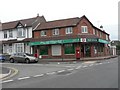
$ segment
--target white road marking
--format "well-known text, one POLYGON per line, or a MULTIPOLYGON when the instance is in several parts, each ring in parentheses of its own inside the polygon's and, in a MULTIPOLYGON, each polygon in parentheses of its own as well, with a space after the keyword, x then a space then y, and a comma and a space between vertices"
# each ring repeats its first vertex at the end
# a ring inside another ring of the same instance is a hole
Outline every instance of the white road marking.
POLYGON ((93 66, 95 64, 91 64, 88 66, 93 66))
POLYGON ((23 78, 18 78, 18 80, 22 80, 30 78, 31 77, 21 77, 23 78))
POLYGON ((48 75, 52 75, 56 73, 57 72, 52 72, 48 73, 45 73, 48 75))
POLYGON ((61 70, 56 72, 59 72, 57 73, 63 72, 66 70, 61 70))
POLYGON ((2 83, 12 82, 14 80, 5 80, 7 81, 2 81, 2 83))
POLYGON ((38 75, 32 76, 35 77, 40 77, 45 75, 43 74, 38 75))
POLYGON ((79 69, 83 66, 77 66, 79 67, 75 68, 75 69, 79 69))
POLYGON ((89 66, 83 66, 83 68, 87 67, 89 66))
POLYGON ((66 69, 69 71, 75 70, 72 68, 70 69, 66 69))

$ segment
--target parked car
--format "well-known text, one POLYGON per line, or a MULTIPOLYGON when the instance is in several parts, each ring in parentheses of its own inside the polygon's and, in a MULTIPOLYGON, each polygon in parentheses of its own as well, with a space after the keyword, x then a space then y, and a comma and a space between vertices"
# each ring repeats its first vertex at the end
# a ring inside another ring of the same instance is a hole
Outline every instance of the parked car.
POLYGON ((38 62, 38 58, 34 57, 32 54, 24 53, 16 53, 12 55, 11 55, 9 59, 10 63, 18 62, 22 62, 26 63, 35 62, 37 63, 38 62))
POLYGON ((0 61, 3 62, 5 61, 5 56, 2 54, 0 54, 0 61))

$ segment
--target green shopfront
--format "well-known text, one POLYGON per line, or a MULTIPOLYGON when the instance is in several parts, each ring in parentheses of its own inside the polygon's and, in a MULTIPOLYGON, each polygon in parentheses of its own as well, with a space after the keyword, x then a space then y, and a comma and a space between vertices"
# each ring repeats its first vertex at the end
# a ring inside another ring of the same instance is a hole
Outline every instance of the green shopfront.
POLYGON ((107 48, 108 48, 107 46, 109 42, 105 40, 96 38, 73 38, 73 39, 57 40, 44 41, 30 42, 29 45, 32 46, 34 52, 32 53, 38 53, 40 57, 41 56, 43 56, 39 58, 48 58, 46 59, 59 58, 61 59, 66 58, 64 59, 69 58, 76 58, 76 49, 79 48, 80 52, 80 57, 94 57, 107 55, 109 51, 107 53, 107 48))

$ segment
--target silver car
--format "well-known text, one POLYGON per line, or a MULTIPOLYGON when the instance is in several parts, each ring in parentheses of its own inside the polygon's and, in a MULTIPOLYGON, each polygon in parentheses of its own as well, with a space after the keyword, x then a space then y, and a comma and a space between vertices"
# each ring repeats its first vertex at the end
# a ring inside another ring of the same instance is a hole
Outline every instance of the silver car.
POLYGON ((34 57, 32 54, 24 53, 16 53, 12 55, 11 55, 9 59, 10 63, 19 62, 26 62, 24 63, 36 62, 37 63, 38 62, 38 58, 34 57))

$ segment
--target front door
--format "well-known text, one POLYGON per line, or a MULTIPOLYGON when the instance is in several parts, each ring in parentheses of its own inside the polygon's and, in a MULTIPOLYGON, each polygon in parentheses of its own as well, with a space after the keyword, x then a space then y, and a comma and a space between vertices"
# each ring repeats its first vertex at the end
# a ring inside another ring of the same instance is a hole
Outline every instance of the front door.
POLYGON ((81 47, 81 56, 84 57, 90 57, 91 56, 91 52, 90 45, 88 44, 82 44, 81 47))

